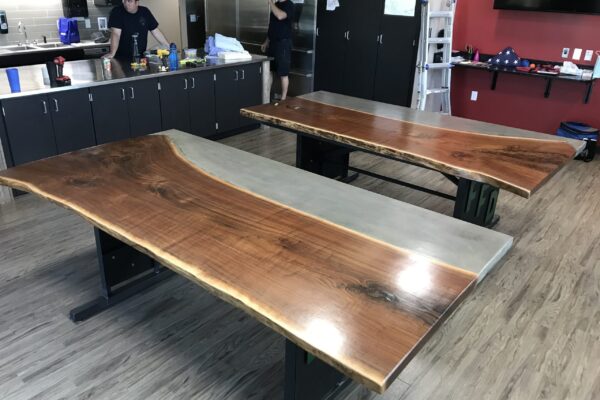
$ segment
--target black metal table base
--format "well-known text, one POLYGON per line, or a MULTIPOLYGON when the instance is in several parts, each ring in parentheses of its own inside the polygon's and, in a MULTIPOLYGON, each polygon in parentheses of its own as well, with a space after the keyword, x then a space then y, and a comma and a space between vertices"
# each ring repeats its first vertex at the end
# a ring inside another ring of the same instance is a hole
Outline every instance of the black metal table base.
POLYGON ((348 178, 349 155, 351 150, 326 142, 306 136, 297 135, 297 144, 296 167, 323 176, 343 181, 348 178))
POLYGON ((467 179, 461 178, 458 185, 457 194, 453 217, 482 226, 487 227, 492 227, 497 223, 499 218, 495 215, 495 211, 499 193, 499 189, 484 183, 472 181, 467 179))
POLYGON ((327 177, 346 182, 356 179, 357 174, 349 175, 349 171, 369 176, 447 199, 455 201, 454 217, 471 223, 490 228, 496 224, 499 219, 495 214, 496 205, 500 189, 487 184, 470 180, 465 178, 459 178, 444 174, 447 178, 457 185, 457 192, 456 196, 381 175, 369 171, 349 166, 349 160, 350 148, 309 136, 297 134, 297 150, 296 167, 327 177))
POLYGON ((102 231, 94 227, 101 284, 101 292, 99 298, 71 310, 69 314, 71 320, 75 322, 83 321, 113 306, 159 282, 168 277, 174 275, 171 271, 162 266, 151 258, 102 231))
POLYGON ((286 339, 285 360, 285 387, 284 400, 334 400, 352 381, 343 374, 307 352, 290 341, 286 339))

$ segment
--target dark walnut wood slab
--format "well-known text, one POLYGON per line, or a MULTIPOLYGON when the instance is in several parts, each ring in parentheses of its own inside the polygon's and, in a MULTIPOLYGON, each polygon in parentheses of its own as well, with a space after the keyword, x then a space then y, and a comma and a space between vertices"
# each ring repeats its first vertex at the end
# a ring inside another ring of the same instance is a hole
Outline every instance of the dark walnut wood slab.
POLYGON ((393 158, 414 162, 441 172, 489 184, 510 191, 527 198, 575 155, 574 147, 559 141, 497 136, 450 130, 397 120, 299 98, 291 98, 276 105, 268 104, 241 109, 241 115, 269 124, 286 128, 393 158))
POLYGON ((142 251, 221 298, 251 314, 260 321, 371 389, 383 393, 433 330, 451 311, 474 285, 476 274, 448 265, 442 265, 247 192, 208 175, 186 160, 165 136, 147 136, 79 151, 31 163, 0 172, 0 184, 34 193, 75 211, 101 229, 142 251))

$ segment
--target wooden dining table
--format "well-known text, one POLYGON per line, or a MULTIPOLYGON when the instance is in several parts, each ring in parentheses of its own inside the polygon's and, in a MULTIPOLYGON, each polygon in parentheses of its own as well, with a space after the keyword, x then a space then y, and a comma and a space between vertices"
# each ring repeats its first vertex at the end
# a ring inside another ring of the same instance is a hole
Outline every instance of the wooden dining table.
POLYGON ((455 201, 454 217, 483 226, 492 226, 496 223, 495 210, 500 189, 528 198, 573 158, 585 148, 584 142, 539 133, 387 104, 321 91, 274 103, 243 108, 240 115, 298 134, 296 167, 329 177, 349 181, 350 172, 362 173, 455 201), (358 150, 440 172, 457 185, 456 195, 441 192, 351 166, 349 162, 349 152, 358 150))
POLYGON ((165 276, 166 271, 174 271, 250 315, 286 338, 285 400, 316 400, 337 393, 352 380, 382 394, 433 333, 512 247, 512 237, 401 202, 192 135, 174 130, 94 147, 25 164, 0 172, 0 184, 34 194, 69 209, 87 220, 94 227, 102 289, 99 298, 72 311, 71 318, 78 322, 114 305, 165 276))

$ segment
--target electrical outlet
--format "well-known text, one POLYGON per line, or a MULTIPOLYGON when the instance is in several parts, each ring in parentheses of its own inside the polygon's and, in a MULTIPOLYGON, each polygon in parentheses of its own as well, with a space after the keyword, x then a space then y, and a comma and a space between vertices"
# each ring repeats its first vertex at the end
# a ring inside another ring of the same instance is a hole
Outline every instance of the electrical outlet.
POLYGON ((562 58, 567 59, 569 56, 570 48, 563 48, 562 53, 562 58))
POLYGON ((477 101, 478 97, 478 91, 472 91, 471 94, 471 101, 477 101))
POLYGON ((593 50, 586 50, 584 58, 585 61, 592 61, 593 55, 593 50))
POLYGON ((98 20, 98 29, 101 30, 106 30, 108 29, 107 24, 107 18, 105 17, 98 17, 97 22, 98 20))
POLYGON ((88 18, 86 18, 85 21, 85 28, 90 29, 91 27, 91 20, 88 18))
POLYGON ((575 48, 573 52, 572 60, 579 60, 581 59, 582 49, 576 48, 575 48))

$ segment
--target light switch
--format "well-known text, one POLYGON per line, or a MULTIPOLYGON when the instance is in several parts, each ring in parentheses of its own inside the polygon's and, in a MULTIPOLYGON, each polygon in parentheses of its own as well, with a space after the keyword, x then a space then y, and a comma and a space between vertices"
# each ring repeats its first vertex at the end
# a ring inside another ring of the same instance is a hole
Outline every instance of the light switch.
POLYGON ((567 59, 568 59, 570 50, 570 48, 563 48, 562 53, 562 58, 567 59))
POLYGON ((90 29, 91 27, 91 20, 88 18, 86 18, 85 21, 85 28, 90 29))
POLYGON ((572 60, 579 60, 581 59, 582 49, 576 48, 575 48, 573 52, 572 60))
POLYGON ((197 14, 191 14, 189 15, 190 23, 194 23, 198 21, 198 19, 197 14))
POLYGON ((471 101, 477 101, 478 97, 478 91, 472 91, 471 94, 471 101))
POLYGON ((586 50, 584 58, 585 61, 592 61, 593 55, 593 50, 586 50))

